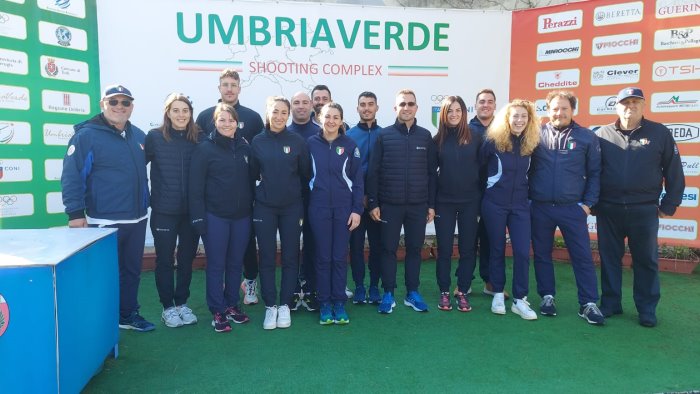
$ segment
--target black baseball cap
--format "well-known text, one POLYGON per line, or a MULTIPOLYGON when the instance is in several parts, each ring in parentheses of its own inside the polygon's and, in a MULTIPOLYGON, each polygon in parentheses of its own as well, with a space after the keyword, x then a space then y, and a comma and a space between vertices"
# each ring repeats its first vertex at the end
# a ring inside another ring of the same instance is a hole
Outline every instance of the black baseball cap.
POLYGON ((133 100, 134 100, 134 98, 131 93, 128 89, 121 85, 109 85, 111 86, 107 86, 104 92, 103 98, 108 98, 119 95, 123 95, 128 97, 133 100))
POLYGON ((626 87, 619 92, 617 96, 617 101, 618 103, 628 98, 634 97, 642 99, 646 99, 644 97, 643 91, 641 89, 634 87, 626 87))

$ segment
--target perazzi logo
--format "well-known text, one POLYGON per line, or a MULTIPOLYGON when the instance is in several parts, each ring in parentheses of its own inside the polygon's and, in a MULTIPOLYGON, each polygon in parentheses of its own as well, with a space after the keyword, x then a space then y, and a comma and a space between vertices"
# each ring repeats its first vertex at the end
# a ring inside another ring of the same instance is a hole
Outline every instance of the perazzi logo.
POLYGON ((578 21, 576 17, 573 18, 573 19, 561 21, 553 21, 552 18, 545 18, 543 21, 543 29, 553 29, 563 27, 576 26, 578 21))

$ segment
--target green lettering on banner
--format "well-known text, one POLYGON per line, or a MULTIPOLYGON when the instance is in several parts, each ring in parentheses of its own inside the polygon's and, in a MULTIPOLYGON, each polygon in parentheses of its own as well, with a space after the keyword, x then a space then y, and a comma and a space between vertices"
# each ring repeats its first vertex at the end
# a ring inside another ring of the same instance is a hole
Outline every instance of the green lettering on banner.
POLYGON ((202 13, 195 13, 195 33, 193 37, 187 37, 184 31, 183 14, 182 12, 177 12, 177 31, 178 37, 182 42, 190 44, 195 43, 201 40, 202 34, 202 13))
POLYGON ((421 50, 426 48, 430 40, 430 32, 427 26, 421 23, 413 22, 409 22, 408 27, 408 50, 421 50), (419 44, 415 44, 416 34, 416 29, 422 30, 423 34, 423 41, 419 44))
POLYGON ((301 42, 301 47, 307 47, 308 45, 306 31, 307 33, 307 19, 305 18, 301 18, 300 22, 301 42))
POLYGON ((401 40, 401 36, 403 32, 403 25, 399 22, 395 22, 389 21, 385 23, 385 49, 391 49, 391 40, 393 40, 399 50, 404 50, 403 44, 401 40), (394 31, 391 30, 394 29, 394 31))
MULTIPOLYGON (((269 26, 269 20, 262 16, 252 16, 249 18, 250 28, 250 45, 265 45, 269 44, 271 39, 271 35, 268 30, 269 26), (258 39, 258 35, 262 35, 263 39, 258 39)), ((242 45, 242 42, 238 43, 242 45)))
POLYGON ((283 46, 282 35, 286 37, 291 47, 296 47, 297 45, 292 33, 295 27, 294 20, 290 18, 286 17, 276 17, 275 20, 276 40, 275 41, 276 46, 283 46), (285 27, 281 26, 285 23, 285 27))
POLYGON ((370 30, 373 27, 380 27, 380 21, 364 21, 364 45, 365 49, 380 49, 380 44, 372 44, 371 41, 372 38, 379 38, 379 32, 370 30))
POLYGON ((359 29, 361 23, 359 19, 354 21, 352 32, 349 39, 348 38, 347 32, 345 28, 344 21, 339 19, 337 22, 343 43, 345 48, 349 49, 353 48, 359 29))
POLYGON ((314 34, 312 38, 311 47, 316 47, 319 41, 323 41, 327 42, 330 48, 335 48, 336 46, 332 35, 326 19, 323 18, 318 20, 314 34))
POLYGON ((440 46, 440 40, 444 39, 448 39, 447 33, 442 33, 441 30, 450 28, 448 23, 437 23, 433 26, 435 27, 434 38, 434 51, 449 51, 449 46, 440 46))
POLYGON ((216 36, 215 27, 221 39, 223 44, 230 44, 235 29, 238 33, 238 44, 243 44, 243 33, 244 33, 242 25, 243 21, 241 15, 234 15, 232 18, 227 30, 225 32, 222 22, 217 14, 208 14, 209 32, 209 43, 214 45, 216 36))

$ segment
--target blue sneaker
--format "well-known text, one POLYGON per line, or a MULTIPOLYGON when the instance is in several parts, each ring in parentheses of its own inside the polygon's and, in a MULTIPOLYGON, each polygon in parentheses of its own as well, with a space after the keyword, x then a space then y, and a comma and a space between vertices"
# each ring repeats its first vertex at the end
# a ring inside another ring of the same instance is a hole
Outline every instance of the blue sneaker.
POLYGON ((326 302, 325 302, 320 305, 320 318, 319 323, 322 325, 329 325, 334 323, 333 314, 332 309, 330 303, 326 302))
POLYGON ((396 305, 393 294, 392 292, 385 291, 384 295, 378 308, 378 312, 384 314, 389 314, 393 312, 393 309, 396 305))
POLYGON ((367 302, 371 304, 380 304, 382 299, 381 296, 378 286, 370 286, 368 294, 367 302))
POLYGON ((336 302, 333 307, 334 321, 335 324, 339 324, 344 325, 349 323, 350 322, 349 317, 344 307, 344 303, 340 302, 336 302))
POLYGON ((416 291, 410 291, 404 300, 404 305, 411 307, 418 312, 427 312, 428 308, 427 304, 423 301, 422 296, 416 291))
POLYGON ((119 318, 119 328, 124 329, 128 329, 143 332, 151 331, 155 329, 155 325, 152 323, 147 321, 136 311, 132 312, 130 316, 126 318, 119 318))
POLYGON ((365 304, 366 302, 366 290, 364 286, 365 285, 360 285, 356 287, 353 298, 352 300, 353 304, 365 304))

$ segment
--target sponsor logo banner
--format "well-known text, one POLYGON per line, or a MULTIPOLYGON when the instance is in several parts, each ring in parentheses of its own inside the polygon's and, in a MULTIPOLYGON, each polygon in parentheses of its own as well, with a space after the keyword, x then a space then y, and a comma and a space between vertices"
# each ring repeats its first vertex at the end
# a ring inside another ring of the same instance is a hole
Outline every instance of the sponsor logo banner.
MULTIPOLYGON (((697 187, 686 187, 683 192, 682 199, 681 207, 698 207, 698 194, 700 191, 697 187)), ((666 193, 665 189, 663 189, 659 199, 660 202, 664 197, 666 193)))
POLYGON ((700 111, 700 91, 683 91, 681 92, 667 92, 653 93, 651 99, 651 112, 683 112, 700 111))
POLYGON ((83 30, 63 25, 60 25, 43 21, 39 21, 39 38, 40 42, 45 44, 84 51, 87 50, 87 33, 83 30))
POLYGON ((0 182, 14 182, 31 181, 33 177, 32 174, 32 161, 28 159, 0 159, 0 182))
POLYGON ((60 181, 62 173, 63 163, 63 159, 46 159, 44 163, 45 165, 45 176, 46 180, 53 181, 60 181))
POLYGON ((537 49, 537 61, 540 62, 552 61, 570 59, 575 59, 581 57, 581 39, 552 42, 538 44, 537 49))
POLYGON ((683 49, 700 47, 700 26, 694 26, 692 27, 681 27, 670 29, 656 31, 654 37, 654 49, 658 51, 663 50, 683 49))
POLYGON ((641 1, 635 2, 625 3, 599 7, 596 7, 593 13, 594 15, 593 26, 602 26, 618 24, 638 22, 643 19, 643 13, 644 3, 641 1))
POLYGON ((0 194, 0 218, 4 218, 24 216, 30 216, 34 214, 34 198, 32 194, 0 194))
POLYGON ((0 85, 0 108, 20 110, 28 110, 30 107, 29 91, 26 87, 5 85, 0 85))
POLYGON ((60 213, 65 213, 65 207, 62 201, 62 192, 50 192, 46 194, 46 207, 47 213, 51 214, 60 213))
POLYGON ((613 65, 594 67, 591 70, 591 86, 598 86, 635 83, 639 82, 640 70, 640 64, 636 63, 628 64, 613 65))
POLYGON ((697 221, 693 220, 671 219, 659 219, 659 227, 658 236, 662 238, 693 240, 697 239, 697 221))
POLYGON ((13 74, 24 75, 28 74, 28 61, 27 54, 24 52, 1 48, 0 49, 0 72, 13 74))
POLYGON ((583 22, 583 10, 574 10, 565 12, 550 14, 546 14, 538 16, 538 33, 549 33, 561 31, 581 29, 583 22))
POLYGON ((37 0, 37 5, 40 9, 84 19, 86 14, 85 7, 85 0, 37 0))
POLYGON ((605 56, 640 52, 642 45, 642 35, 638 32, 630 33, 615 35, 594 37, 592 43, 592 56, 605 56))
POLYGON ((700 15, 700 3, 696 0, 657 0, 655 10, 656 18, 661 19, 668 18, 681 17, 693 15, 700 15))
POLYGON ((81 114, 90 114, 90 99, 89 95, 80 93, 46 90, 42 90, 42 107, 44 111, 49 112, 81 114))
POLYGON ((47 56, 40 56, 41 74, 44 78, 65 80, 67 81, 87 83, 89 80, 89 68, 87 63, 81 61, 77 61, 55 57, 47 56))
POLYGON ((536 74, 536 89, 541 90, 546 90, 558 88, 570 88, 579 86, 580 74, 580 69, 566 69, 564 70, 543 71, 536 74))
POLYGON ((700 58, 696 58, 694 59, 688 59, 654 62, 652 69, 652 79, 657 82, 664 81, 687 80, 691 80, 700 79, 700 58))
POLYGON ((673 123, 664 125, 670 130, 672 135, 674 139, 677 143, 700 143, 700 123, 673 123))
POLYGON ((2 12, 0 10, 0 36, 23 40, 27 38, 26 20, 24 17, 13 14, 2 12))
POLYGON ((686 177, 691 176, 700 176, 700 156, 681 156, 682 165, 684 174, 686 177))
POLYGON ((27 145, 31 143, 31 125, 27 122, 20 122, 0 120, 0 145, 4 144, 13 145, 27 145))
POLYGON ((43 125, 43 137, 45 145, 52 145, 67 146, 70 139, 74 134, 74 130, 73 125, 67 124, 61 124, 47 123, 43 125))
MULTIPOLYGON (((540 118, 548 118, 547 104, 545 99, 540 99, 535 101, 535 106, 537 114, 540 118)), ((578 114, 578 99, 576 99, 577 103, 576 107, 573 112, 574 116, 578 114)))
POLYGON ((591 96, 589 100, 589 113, 592 115, 612 115, 616 114, 615 107, 617 100, 617 95, 607 95, 605 96, 591 96))

